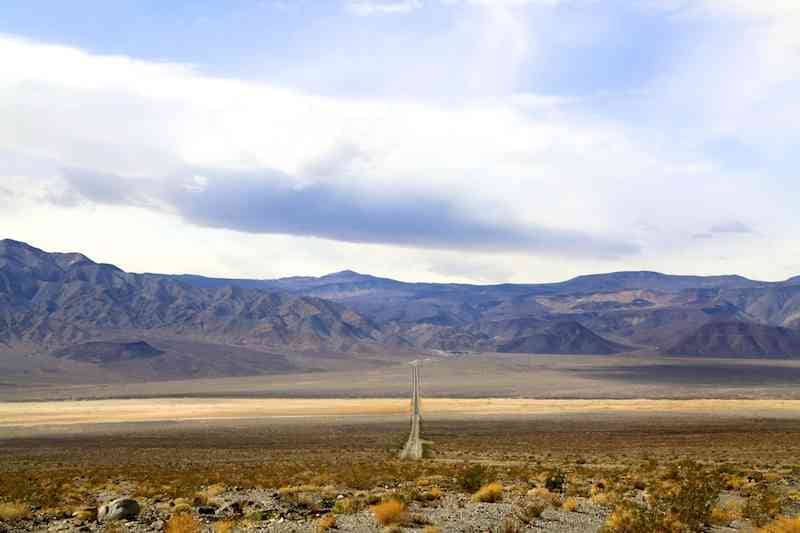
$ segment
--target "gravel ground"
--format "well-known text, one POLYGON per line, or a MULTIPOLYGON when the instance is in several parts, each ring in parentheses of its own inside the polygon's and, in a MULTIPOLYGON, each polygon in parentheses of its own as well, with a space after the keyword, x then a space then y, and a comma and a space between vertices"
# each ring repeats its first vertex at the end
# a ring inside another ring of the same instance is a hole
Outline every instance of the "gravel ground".
MULTIPOLYGON (((202 509, 196 506, 191 510, 203 522, 203 531, 214 532, 214 524, 227 518, 237 519, 236 531, 248 531, 282 533, 316 531, 317 518, 330 510, 324 507, 336 501, 322 499, 314 511, 297 503, 280 498, 275 493, 261 490, 229 491, 216 498, 212 515, 197 514, 204 509, 208 513, 212 508, 202 509), (232 505, 240 507, 242 513, 231 513, 232 505)), ((514 504, 505 502, 493 503, 475 503, 463 494, 450 494, 438 501, 421 504, 416 502, 409 504, 408 511, 415 523, 404 527, 403 531, 421 531, 427 525, 436 525, 443 533, 466 532, 482 533, 500 531, 504 520, 514 517, 514 504)), ((546 531, 572 533, 598 531, 608 511, 580 498, 577 512, 567 512, 549 508, 533 523, 525 527, 520 531, 546 531)), ((14 525, 0 525, 0 532, 65 532, 69 531, 98 532, 106 530, 104 525, 96 521, 84 521, 65 516, 44 518, 40 513, 32 520, 14 525)), ((118 530, 134 533, 162 532, 170 516, 169 503, 138 499, 143 509, 137 518, 117 522, 118 530)), ((368 508, 355 513, 337 515, 337 524, 333 531, 373 533, 383 531, 368 508)))

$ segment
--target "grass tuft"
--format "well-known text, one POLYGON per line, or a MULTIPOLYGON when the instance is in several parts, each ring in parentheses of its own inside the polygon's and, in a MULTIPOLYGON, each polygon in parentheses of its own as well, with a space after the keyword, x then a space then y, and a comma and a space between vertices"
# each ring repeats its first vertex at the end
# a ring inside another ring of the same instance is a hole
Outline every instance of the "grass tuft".
POLYGON ((25 503, 17 502, 11 502, 7 503, 0 503, 0 520, 7 522, 13 522, 30 518, 31 514, 29 507, 25 503))
POLYGON ((800 518, 796 517, 792 518, 787 517, 783 517, 757 530, 758 533, 800 533, 800 518))
POLYGON ((405 504, 398 500, 392 499, 376 505, 371 508, 372 512, 377 522, 381 525, 386 526, 394 524, 402 524, 407 520, 408 516, 407 510, 405 504))
POLYGON ((500 482, 493 482, 483 486, 474 494, 472 498, 474 502, 494 503, 502 501, 504 488, 500 482))
POLYGON ((200 533, 201 529, 201 524, 193 515, 186 513, 180 513, 172 516, 169 520, 166 525, 165 533, 200 533))

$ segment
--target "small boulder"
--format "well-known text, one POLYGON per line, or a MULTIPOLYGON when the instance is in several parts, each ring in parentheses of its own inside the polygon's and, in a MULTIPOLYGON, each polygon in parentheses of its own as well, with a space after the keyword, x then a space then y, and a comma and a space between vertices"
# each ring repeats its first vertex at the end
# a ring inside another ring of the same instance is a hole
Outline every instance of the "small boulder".
POLYGON ((242 507, 238 501, 235 501, 223 506, 215 512, 219 516, 239 516, 243 514, 242 507))
POLYGON ((98 520, 102 522, 135 518, 140 513, 140 506, 136 500, 128 498, 120 498, 100 507, 98 514, 98 520))

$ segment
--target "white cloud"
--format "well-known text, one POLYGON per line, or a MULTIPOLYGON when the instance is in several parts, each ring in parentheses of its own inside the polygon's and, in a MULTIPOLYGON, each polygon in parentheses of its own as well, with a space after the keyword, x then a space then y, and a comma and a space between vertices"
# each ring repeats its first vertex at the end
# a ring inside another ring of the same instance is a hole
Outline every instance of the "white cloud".
POLYGON ((360 16, 364 16, 388 14, 402 14, 411 12, 422 7, 422 0, 348 0, 345 5, 348 11, 360 16))
POLYGON ((0 83, 0 185, 27 198, 14 217, 0 212, 2 228, 42 246, 79 249, 82 234, 95 256, 109 245, 114 259, 127 268, 194 271, 219 275, 274 275, 321 272, 349 267, 407 278, 463 279, 479 275, 524 280, 560 279, 588 271, 633 268, 694 272, 716 272, 711 253, 739 257, 731 266, 746 274, 781 277, 776 260, 765 266, 759 258, 797 245, 784 231, 797 222, 795 189, 778 195, 762 171, 732 176, 696 149, 704 140, 730 131, 769 144, 779 132, 790 139, 797 122, 789 123, 797 98, 776 93, 782 80, 790 83, 797 63, 785 41, 774 39, 770 24, 786 24, 782 19, 754 26, 733 61, 717 62, 726 39, 701 43, 691 56, 672 65, 647 93, 635 96, 657 112, 656 127, 585 111, 592 103, 558 96, 516 92, 516 79, 538 52, 539 43, 524 19, 513 15, 525 2, 484 3, 454 30, 459 39, 479 41, 464 64, 440 65, 441 76, 460 75, 465 63, 474 65, 473 83, 480 85, 468 98, 440 104, 400 97, 361 99, 323 96, 270 84, 209 76, 187 65, 154 63, 0 36, 0 83), (203 193, 211 182, 200 169, 232 174, 274 169, 295 181, 298 188, 320 183, 364 196, 445 198, 460 211, 483 222, 576 231, 643 246, 642 255, 611 261, 590 256, 563 262, 536 253, 512 252, 464 259, 479 269, 453 269, 459 260, 450 253, 388 246, 342 244, 315 238, 254 235, 193 227, 168 210, 156 212, 125 206, 70 209, 75 197, 61 196, 63 207, 38 207, 34 199, 61 195, 60 171, 67 166, 135 179, 189 179, 187 192, 203 193), (736 240, 738 255, 724 239, 691 239, 700 230, 747 213, 760 230, 736 240), (139 259, 114 237, 139 231, 150 232, 135 242, 154 247, 139 259), (206 260, 175 241, 214 243, 217 256, 206 260), (685 135, 675 134, 670 124, 687 119, 693 126, 685 135), (784 65, 760 62, 778 49, 784 65), (259 251, 268 250, 277 260, 265 268, 259 251), (181 238, 162 235, 161 224, 181 238), (157 267, 160 253, 171 267, 157 267))

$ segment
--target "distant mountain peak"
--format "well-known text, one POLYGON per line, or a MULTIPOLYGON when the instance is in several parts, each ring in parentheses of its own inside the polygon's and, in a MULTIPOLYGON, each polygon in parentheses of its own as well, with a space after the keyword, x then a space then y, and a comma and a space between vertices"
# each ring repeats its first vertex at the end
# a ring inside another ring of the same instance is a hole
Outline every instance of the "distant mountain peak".
POLYGON ((370 277, 370 276, 359 273, 349 269, 340 271, 321 276, 321 278, 345 278, 366 277, 370 277))

